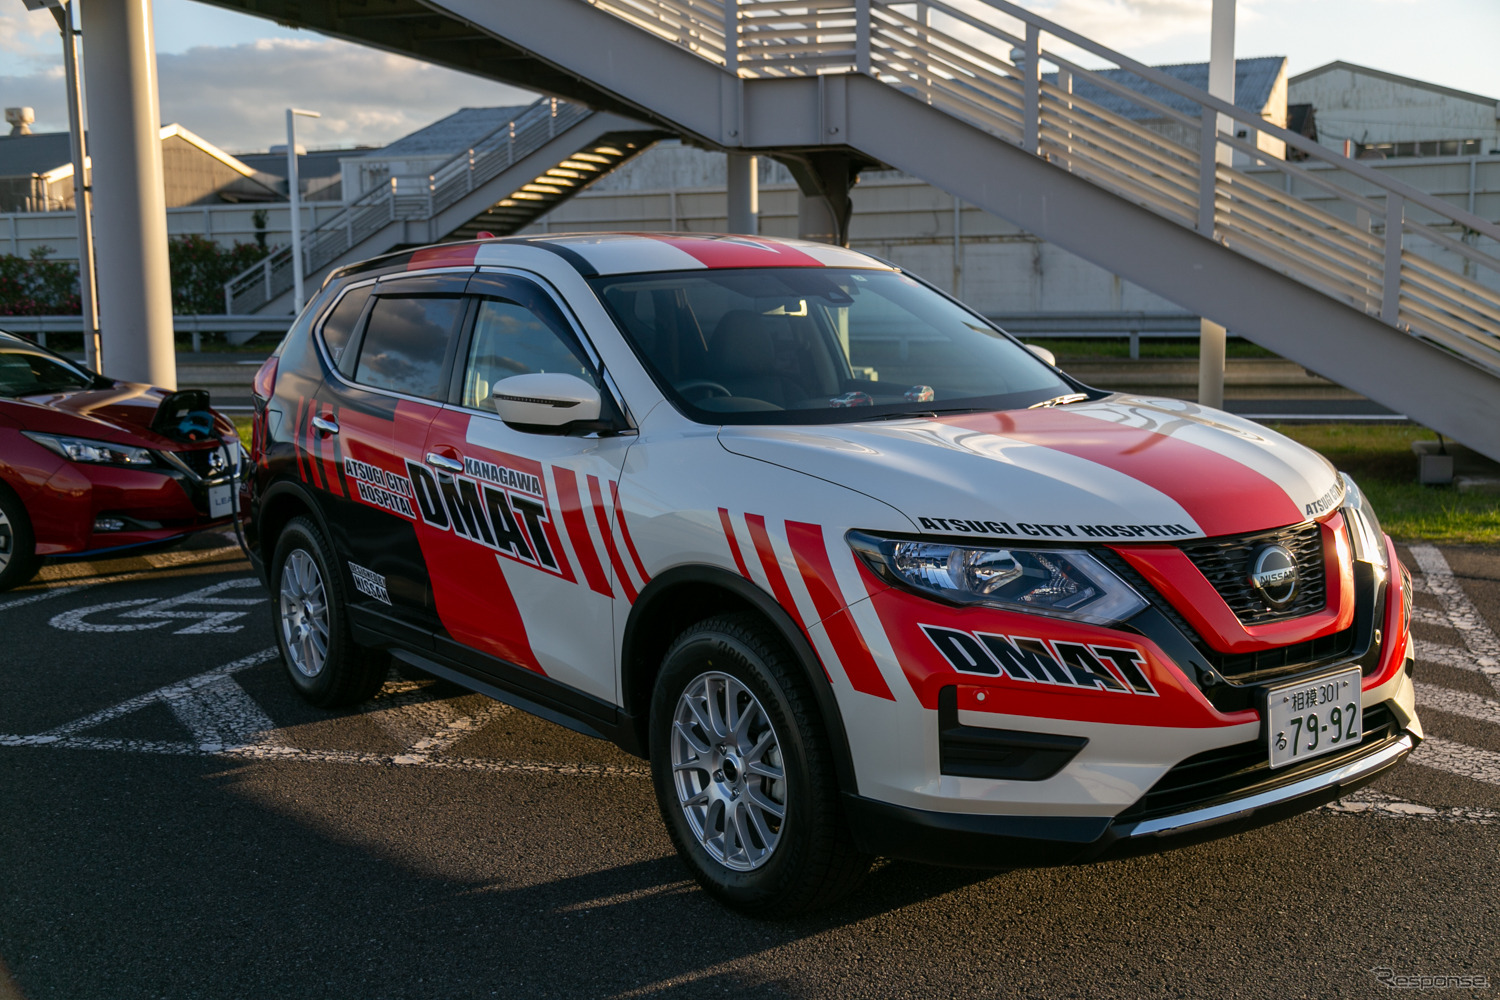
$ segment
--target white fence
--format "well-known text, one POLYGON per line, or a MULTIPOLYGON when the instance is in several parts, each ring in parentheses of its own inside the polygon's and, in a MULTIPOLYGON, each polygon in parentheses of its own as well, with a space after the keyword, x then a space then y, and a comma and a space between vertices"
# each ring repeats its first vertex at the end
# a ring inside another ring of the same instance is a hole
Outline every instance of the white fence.
MULTIPOLYGON (((255 214, 265 212, 265 235, 268 247, 275 248, 290 242, 290 205, 283 202, 258 204, 225 204, 167 209, 168 236, 202 235, 227 246, 235 242, 253 243, 256 237, 255 214)), ((34 248, 45 246, 54 249, 49 259, 75 261, 78 257, 76 218, 73 210, 41 213, 0 213, 0 252, 27 257, 34 248)), ((315 228, 338 214, 344 207, 341 202, 304 202, 301 220, 306 229, 315 228)))

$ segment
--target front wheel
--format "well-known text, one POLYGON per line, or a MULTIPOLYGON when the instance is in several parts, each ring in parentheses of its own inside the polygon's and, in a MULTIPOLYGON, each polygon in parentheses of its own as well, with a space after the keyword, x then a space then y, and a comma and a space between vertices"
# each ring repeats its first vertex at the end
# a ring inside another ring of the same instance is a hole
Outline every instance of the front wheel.
POLYGON ((655 685, 650 716, 650 755, 657 800, 675 847, 695 878, 711 894, 733 908, 752 915, 784 917, 832 903, 856 888, 871 860, 855 851, 839 808, 831 752, 808 685, 779 635, 755 615, 737 614, 708 619, 686 630, 670 647, 655 685))
POLYGON ((35 554, 35 542, 29 517, 19 498, 7 485, 0 481, 0 592, 10 589, 29 581, 36 572, 38 564, 35 554))
POLYGON ((336 570, 331 548, 314 523, 304 516, 289 521, 278 540, 271 569, 276 635, 289 678, 296 689, 309 703, 326 708, 354 705, 369 699, 381 686, 389 670, 389 655, 355 645, 350 634, 342 581, 336 570))

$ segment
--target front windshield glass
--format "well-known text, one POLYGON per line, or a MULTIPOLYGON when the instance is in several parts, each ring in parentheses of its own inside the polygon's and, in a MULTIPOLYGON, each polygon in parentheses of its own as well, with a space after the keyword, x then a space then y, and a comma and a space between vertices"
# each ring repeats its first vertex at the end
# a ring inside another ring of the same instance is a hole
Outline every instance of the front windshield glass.
POLYGON ((8 339, 0 340, 0 397, 13 397, 84 389, 92 386, 93 378, 58 358, 8 339))
POLYGON ((704 270, 591 278, 593 287, 658 383, 684 414, 707 424, 745 424, 840 422, 921 413, 1020 408, 1075 391, 1047 366, 983 320, 904 274, 890 271, 823 268, 704 270))

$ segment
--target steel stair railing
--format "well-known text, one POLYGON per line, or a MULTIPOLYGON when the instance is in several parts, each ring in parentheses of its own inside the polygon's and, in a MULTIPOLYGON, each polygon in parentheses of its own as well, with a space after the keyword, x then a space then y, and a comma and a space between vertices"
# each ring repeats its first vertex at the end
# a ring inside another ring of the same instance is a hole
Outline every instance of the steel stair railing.
MULTIPOLYGON (((394 177, 349 203, 344 210, 303 235, 304 275, 314 274, 394 221, 431 219, 591 115, 589 108, 545 98, 534 103, 512 121, 496 129, 416 183, 394 177)), ((292 288, 294 282, 290 247, 282 247, 225 283, 225 307, 229 314, 251 313, 292 288)))
POLYGON ((1004 0, 798 0, 580 0, 674 43, 746 80, 852 72, 870 76, 1328 296, 1500 376, 1500 257, 1477 244, 1500 247, 1500 226, 1401 182, 1004 0), (1221 161, 1224 149, 1253 165, 1274 167, 1283 177, 1279 187, 1221 161), (1137 78, 1138 87, 1078 64, 1079 50, 1137 78), (1334 169, 1311 171, 1283 157, 1288 147, 1334 169), (1316 191, 1323 203, 1315 205, 1296 196, 1295 191, 1316 191), (1136 113, 1120 114, 1123 99, 1136 113))

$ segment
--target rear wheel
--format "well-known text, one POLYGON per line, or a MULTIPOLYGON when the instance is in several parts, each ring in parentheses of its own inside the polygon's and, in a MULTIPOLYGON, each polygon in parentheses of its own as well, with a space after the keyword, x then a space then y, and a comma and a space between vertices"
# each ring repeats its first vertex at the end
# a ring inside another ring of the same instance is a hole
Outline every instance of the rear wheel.
POLYGON ((855 851, 840 810, 831 752, 806 679, 779 635, 757 616, 737 613, 708 619, 686 630, 667 652, 654 690, 650 720, 650 758, 658 803, 675 846, 692 874, 709 893, 735 909, 755 916, 784 917, 830 904, 856 888, 872 860, 855 851))
POLYGON ((274 595, 276 636, 291 683, 306 700, 320 707, 340 707, 364 702, 380 688, 389 670, 389 655, 357 646, 350 635, 342 579, 336 571, 331 548, 312 521, 300 516, 287 524, 278 541, 271 571, 274 595))
POLYGON ((4 484, 0 482, 0 591, 11 589, 28 581, 35 573, 39 563, 35 555, 35 542, 30 519, 18 496, 4 484))

